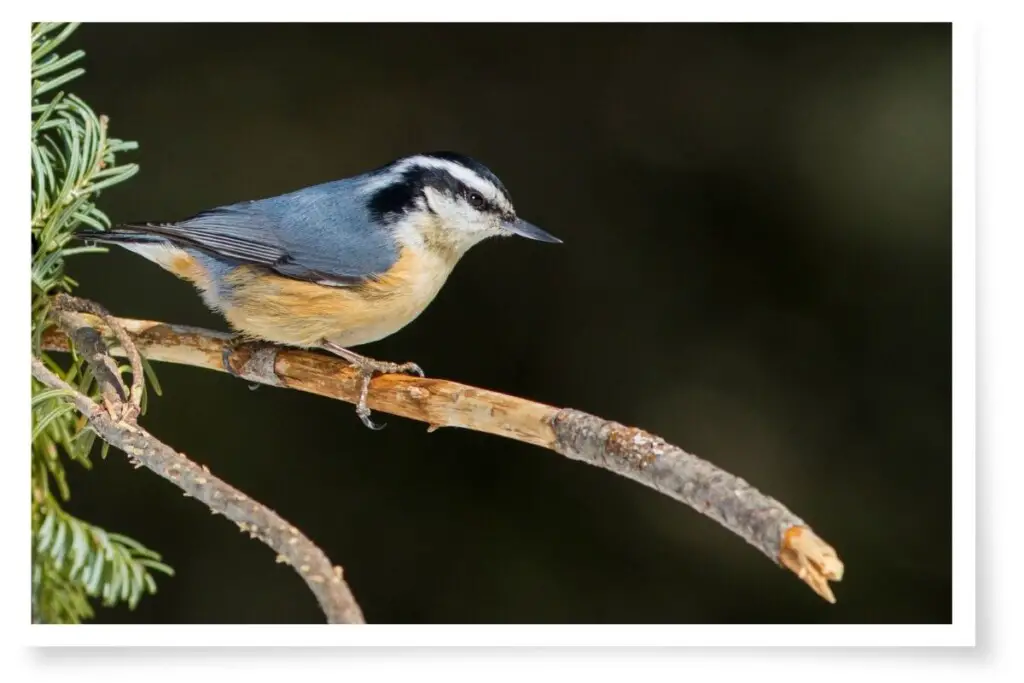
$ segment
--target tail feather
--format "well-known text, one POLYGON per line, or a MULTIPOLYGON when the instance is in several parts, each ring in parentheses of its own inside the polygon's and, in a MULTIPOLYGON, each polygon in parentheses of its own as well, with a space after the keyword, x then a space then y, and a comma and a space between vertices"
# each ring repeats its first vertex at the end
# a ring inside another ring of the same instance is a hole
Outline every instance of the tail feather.
POLYGON ((152 233, 143 225, 117 225, 106 231, 87 229, 79 230, 76 235, 78 239, 99 243, 116 245, 143 257, 180 277, 196 282, 196 277, 190 276, 193 266, 192 262, 194 257, 162 235, 152 233))
POLYGON ((166 238, 146 231, 143 226, 129 225, 117 225, 105 231, 101 231, 93 229, 83 229, 78 231, 75 236, 80 240, 114 244, 148 243, 161 243, 166 242, 166 238))

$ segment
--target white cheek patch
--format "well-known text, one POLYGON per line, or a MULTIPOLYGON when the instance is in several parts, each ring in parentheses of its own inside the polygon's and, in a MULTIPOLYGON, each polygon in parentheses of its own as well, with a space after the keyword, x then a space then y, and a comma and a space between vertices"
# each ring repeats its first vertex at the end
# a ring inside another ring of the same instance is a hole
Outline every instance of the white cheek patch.
MULTIPOLYGON (((457 252, 462 253, 481 241, 497 233, 497 227, 492 224, 493 218, 474 209, 463 201, 431 187, 424 187, 425 204, 436 216, 438 220, 433 225, 441 227, 445 238, 457 252)), ((414 247, 424 247, 424 240, 421 233, 422 225, 412 217, 407 217, 395 224, 395 234, 403 245, 414 247)))
POLYGON ((466 233, 473 233, 490 229, 490 217, 473 208, 466 202, 458 198, 454 198, 429 186, 424 188, 424 193, 427 205, 441 218, 443 223, 454 231, 466 233))
POLYGON ((447 204, 451 203, 449 197, 432 187, 427 186, 423 188, 422 194, 423 208, 428 209, 440 215, 447 210, 447 204))

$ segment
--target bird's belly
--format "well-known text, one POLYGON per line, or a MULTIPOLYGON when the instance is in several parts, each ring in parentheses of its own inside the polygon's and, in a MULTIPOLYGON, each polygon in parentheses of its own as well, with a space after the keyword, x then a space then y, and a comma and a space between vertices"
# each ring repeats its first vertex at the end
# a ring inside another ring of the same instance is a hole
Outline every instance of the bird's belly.
POLYGON ((234 305, 221 308, 231 325, 245 334, 281 344, 303 347, 318 346, 324 338, 344 347, 361 345, 387 337, 407 325, 422 313, 441 289, 450 271, 443 263, 438 264, 405 253, 388 273, 363 285, 348 287, 335 287, 282 277, 246 267, 237 268, 229 278, 233 293, 231 298, 234 305))
POLYGON ((355 346, 380 340, 398 331, 410 323, 422 313, 436 295, 437 289, 428 297, 426 292, 412 292, 395 295, 389 299, 359 298, 358 294, 340 307, 331 327, 321 338, 325 338, 343 347, 355 346))

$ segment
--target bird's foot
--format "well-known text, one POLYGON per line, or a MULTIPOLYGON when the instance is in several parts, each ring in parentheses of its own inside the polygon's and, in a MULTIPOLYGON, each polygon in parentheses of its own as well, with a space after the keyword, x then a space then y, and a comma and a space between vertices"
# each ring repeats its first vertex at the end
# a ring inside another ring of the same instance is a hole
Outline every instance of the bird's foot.
POLYGON ((383 429, 384 424, 377 425, 370 419, 371 411, 367 404, 370 382, 376 374, 394 374, 398 373, 425 376, 423 371, 415 362, 397 363, 377 360, 360 355, 331 342, 325 340, 321 347, 341 357, 359 369, 361 381, 359 398, 356 407, 357 415, 366 427, 375 430, 383 429))
MULTIPOLYGON (((249 350, 251 355, 257 351, 274 345, 269 342, 253 339, 244 335, 236 335, 225 343, 222 349, 222 364, 227 373, 238 378, 243 378, 243 376, 239 371, 235 369, 231 363, 231 356, 237 351, 244 348, 249 350)), ((257 383, 250 383, 249 389, 255 391, 261 386, 257 383)))

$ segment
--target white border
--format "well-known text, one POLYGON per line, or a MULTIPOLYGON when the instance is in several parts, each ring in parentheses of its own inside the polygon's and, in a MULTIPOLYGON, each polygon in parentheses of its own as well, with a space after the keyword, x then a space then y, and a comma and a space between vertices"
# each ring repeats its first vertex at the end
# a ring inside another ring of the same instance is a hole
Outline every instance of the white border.
POLYGON ((976 402, 976 144, 975 78, 977 49, 974 26, 955 25, 953 35, 953 145, 952 149, 953 191, 953 325, 952 336, 953 456, 952 460, 953 536, 953 626, 964 638, 962 644, 975 644, 976 602, 976 402))
MULTIPOLYGON (((598 646, 755 645, 778 646, 809 645, 971 645, 975 639, 975 524, 974 303, 975 299, 974 84, 974 27, 960 23, 954 29, 954 388, 954 566, 953 625, 828 626, 393 626, 341 627, 315 626, 156 626, 20 627, 25 642, 38 645, 165 645, 306 646, 344 645, 598 646)), ((638 13, 645 20, 728 21, 741 17, 750 21, 838 21, 886 16, 885 20, 944 21, 953 18, 949 3, 858 3, 857 15, 836 3, 804 2, 702 3, 682 9, 668 4, 633 0, 610 7, 601 3, 572 6, 511 0, 506 3, 416 3, 392 1, 385 3, 345 3, 325 12, 319 3, 218 6, 214 3, 173 2, 176 19, 203 17, 208 20, 407 20, 455 17, 462 21, 543 18, 547 20, 637 20, 638 13)), ((154 11, 169 11, 165 4, 118 2, 89 7, 89 20, 155 20, 154 11)), ((10 509, 7 519, 27 519, 22 476, 4 477, 11 491, 0 498, 10 509)), ((24 252, 14 249, 5 254, 4 275, 25 280, 24 252)), ((47 14, 80 16, 85 8, 79 3, 49 2, 47 14)), ((27 591, 23 591, 11 609, 22 624, 27 616, 27 591)), ((12 53, 28 43, 12 31, 12 53)), ((22 293, 25 285, 14 284, 4 292, 22 293)), ((19 348, 6 357, 25 357, 19 348)), ((28 430, 23 425, 21 443, 27 442, 28 430)), ((9 183, 23 193, 18 179, 9 183)), ((3 582, 17 586, 20 579, 3 582)), ((12 447, 11 454, 25 451, 12 447)))
POLYGON ((171 645, 180 647, 229 646, 237 647, 416 646, 461 648, 470 647, 673 647, 682 645, 699 647, 744 646, 802 648, 808 646, 854 645, 876 647, 917 647, 973 645, 973 633, 960 625, 563 625, 368 625, 361 626, 293 625, 242 625, 228 626, 206 625, 94 625, 83 628, 62 626, 32 626, 30 636, 31 644, 54 646, 136 646, 171 645))

